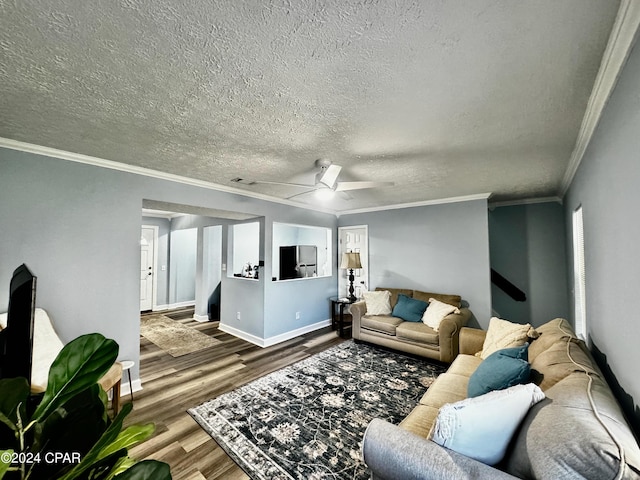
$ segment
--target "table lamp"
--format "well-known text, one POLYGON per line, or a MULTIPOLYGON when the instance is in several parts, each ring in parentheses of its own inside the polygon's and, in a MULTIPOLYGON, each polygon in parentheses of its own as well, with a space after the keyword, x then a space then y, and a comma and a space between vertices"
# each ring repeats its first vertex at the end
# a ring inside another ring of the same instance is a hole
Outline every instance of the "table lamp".
POLYGON ((354 302, 356 298, 354 294, 354 288, 353 284, 354 280, 354 269, 362 268, 360 258, 360 254, 357 252, 346 252, 348 253, 343 253, 340 268, 349 270, 349 274, 348 278, 350 283, 349 288, 349 293, 348 298, 350 302, 354 302))

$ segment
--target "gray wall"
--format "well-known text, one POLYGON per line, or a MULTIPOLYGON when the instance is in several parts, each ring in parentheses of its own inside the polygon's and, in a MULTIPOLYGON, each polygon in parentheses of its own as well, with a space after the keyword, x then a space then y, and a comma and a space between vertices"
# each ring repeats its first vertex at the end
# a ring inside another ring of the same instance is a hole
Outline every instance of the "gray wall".
POLYGON ((556 317, 570 318, 569 303, 567 287, 565 226, 563 206, 556 202, 525 205, 499 207, 489 211, 489 228, 491 267, 525 293, 527 298, 525 302, 516 302, 503 291, 492 284, 492 308, 498 316, 520 323, 529 323, 538 326, 556 317))
MULTIPOLYGON (((140 233, 142 201, 146 199, 235 211, 263 216, 268 214, 271 221, 326 226, 335 229, 336 219, 331 215, 168 181, 7 149, 0 149, 0 286, 5 285, 5 294, 0 294, 0 311, 7 311, 9 279, 14 268, 26 262, 38 277, 38 305, 48 311, 61 338, 66 342, 81 334, 96 331, 116 340, 120 346, 120 358, 137 361, 132 375, 138 379, 139 347, 139 295, 140 233)), ((247 304, 263 311, 264 305, 265 276, 271 278, 270 261, 268 269, 256 285, 257 294, 236 287, 232 281, 222 289, 229 295, 226 309, 222 309, 222 322, 228 321, 241 331, 264 333, 264 322, 278 321, 274 315, 266 314, 258 328, 229 316, 247 304)), ((318 290, 295 287, 294 296, 307 296, 311 305, 320 297, 326 304, 327 288, 318 290)), ((337 280, 335 276, 327 280, 333 283, 331 292, 335 295, 337 280)), ((313 318, 303 318, 299 325, 313 324, 313 318)))
POLYGON ((174 305, 186 305, 195 302, 196 272, 198 241, 198 228, 188 228, 190 229, 172 230, 170 240, 169 269, 169 304, 174 305))
POLYGON ((487 328, 491 313, 488 221, 486 199, 464 202, 340 216, 339 226, 368 225, 369 243, 370 289, 380 286, 388 287, 409 288, 440 293, 460 294, 467 302, 475 318, 471 325, 487 328))
MULTIPOLYGON (((583 208, 585 255, 587 332, 592 345, 605 355, 605 359, 624 391, 630 395, 629 403, 637 403, 640 398, 640 378, 637 367, 640 363, 638 311, 634 302, 640 291, 640 250, 639 246, 640 228, 638 213, 640 201, 640 46, 636 44, 619 79, 616 87, 605 109, 593 138, 565 198, 567 232, 571 232, 572 213, 581 204, 583 208)), ((568 235, 568 251, 571 252, 571 235, 568 235)), ((626 409, 633 410, 633 404, 626 409)), ((569 281, 574 281, 570 274, 569 281)))

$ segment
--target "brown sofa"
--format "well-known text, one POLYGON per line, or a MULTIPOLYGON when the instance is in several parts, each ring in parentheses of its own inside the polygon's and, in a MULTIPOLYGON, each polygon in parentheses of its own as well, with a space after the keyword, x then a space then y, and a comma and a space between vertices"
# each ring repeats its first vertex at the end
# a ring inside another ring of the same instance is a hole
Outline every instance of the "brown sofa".
POLYGON ((528 351, 532 372, 532 381, 540 386, 547 397, 530 409, 513 437, 505 458, 495 468, 438 445, 427 438, 441 406, 466 399, 468 379, 482 361, 475 353, 483 349, 485 331, 463 327, 460 337, 460 353, 447 371, 436 379, 410 414, 397 426, 376 418, 370 423, 363 440, 363 457, 371 472, 371 478, 378 480, 422 479, 495 479, 510 478, 541 479, 600 479, 609 478, 640 479, 640 449, 612 392, 592 358, 584 342, 576 338, 569 323, 563 319, 555 319, 536 329, 541 335, 530 344, 528 351))
MULTIPOLYGON (((458 354, 458 346, 460 329, 465 326, 471 317, 471 311, 467 308, 459 308, 460 314, 449 314, 442 322, 437 332, 422 322, 406 322, 399 318, 388 315, 367 315, 366 304, 363 300, 351 305, 353 337, 357 341, 362 341, 379 345, 447 363, 451 363, 458 354)), ((390 302, 392 310, 397 302, 398 294, 402 294, 427 302, 432 298, 455 306, 460 307, 461 297, 457 295, 449 295, 426 292, 415 290, 377 287, 376 291, 388 290, 391 294, 390 302)))

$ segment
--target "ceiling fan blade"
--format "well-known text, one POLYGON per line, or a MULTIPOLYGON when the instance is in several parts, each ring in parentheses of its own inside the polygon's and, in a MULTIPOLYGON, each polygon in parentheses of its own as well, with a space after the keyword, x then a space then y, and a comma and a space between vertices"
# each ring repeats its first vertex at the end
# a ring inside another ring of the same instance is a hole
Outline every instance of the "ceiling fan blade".
POLYGON ((306 188, 314 188, 315 186, 316 185, 305 184, 291 183, 283 182, 269 181, 265 181, 255 180, 257 181, 252 181, 251 184, 257 184, 278 185, 289 186, 293 187, 306 188))
POLYGON ((333 188, 336 182, 337 178, 342 168, 342 166, 332 164, 322 169, 322 170, 316 177, 316 182, 324 185, 330 188, 333 188))
POLYGON ((364 189, 384 187, 393 186, 395 182, 387 182, 365 181, 356 181, 352 182, 338 182, 335 191, 342 191, 364 189))
POLYGON ((297 193, 293 195, 286 197, 287 200, 291 199, 304 195, 311 193, 316 191, 316 188, 311 188, 313 189, 297 193))

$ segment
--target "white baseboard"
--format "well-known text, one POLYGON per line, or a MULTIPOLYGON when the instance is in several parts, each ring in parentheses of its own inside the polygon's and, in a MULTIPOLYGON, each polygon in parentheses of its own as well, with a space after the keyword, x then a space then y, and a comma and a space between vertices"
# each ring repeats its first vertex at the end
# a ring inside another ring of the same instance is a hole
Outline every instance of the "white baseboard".
POLYGON ((152 308, 152 311, 159 311, 168 310, 186 307, 195 306, 195 300, 191 300, 193 301, 188 301, 175 303, 171 304, 157 305, 152 308))
POLYGON ((209 316, 207 315, 202 315, 194 314, 193 317, 194 320, 200 322, 208 322, 209 320, 209 316))
MULTIPOLYGON (((121 390, 120 397, 129 396, 131 393, 129 384, 128 379, 124 379, 121 382, 121 390)), ((143 390, 142 384, 140 379, 132 379, 132 387, 134 393, 143 390)), ((126 374, 125 377, 126 378, 126 374)))
POLYGON ((249 342, 259 346, 263 347, 264 340, 261 338, 225 324, 219 323, 218 329, 222 331, 249 342))
POLYGON ((287 332, 265 339, 265 347, 271 346, 288 340, 307 333, 324 328, 331 325, 332 323, 331 319, 327 319, 316 323, 305 326, 298 329, 287 332))
POLYGON ((218 328, 223 331, 237 337, 264 348, 286 341, 299 336, 331 325, 331 319, 327 319, 313 324, 302 327, 298 329, 264 339, 248 333, 231 326, 221 323, 219 324, 218 328))

